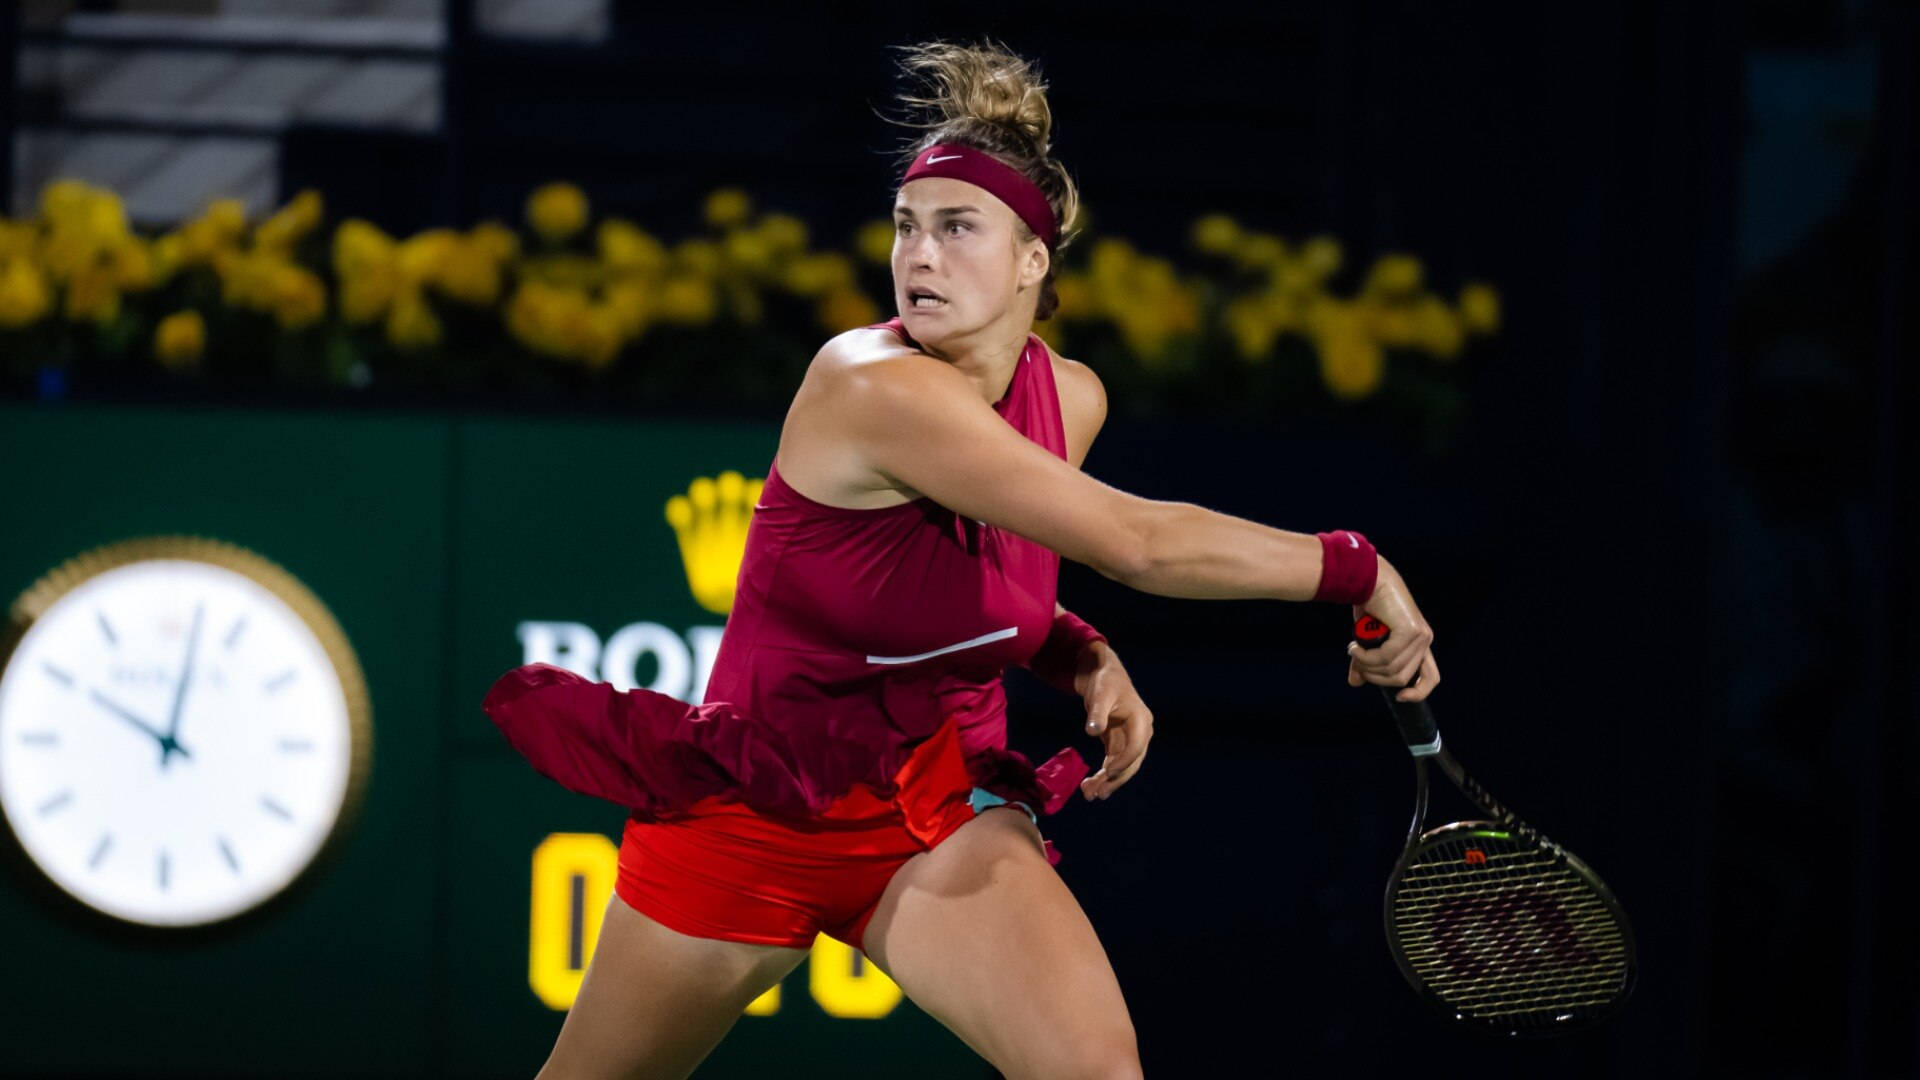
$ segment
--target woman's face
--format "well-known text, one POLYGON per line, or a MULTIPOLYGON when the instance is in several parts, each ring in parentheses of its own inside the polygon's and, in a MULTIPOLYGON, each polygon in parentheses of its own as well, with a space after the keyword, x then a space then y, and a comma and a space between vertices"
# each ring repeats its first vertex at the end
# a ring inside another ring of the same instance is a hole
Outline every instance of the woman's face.
POLYGON ((895 200, 892 264, 896 303, 906 330, 915 340, 933 344, 970 335, 1009 320, 1022 320, 1021 333, 1030 326, 1040 284, 1048 267, 1045 244, 1036 238, 1021 239, 1026 230, 1008 205, 978 186, 948 177, 923 177, 902 186, 895 200))

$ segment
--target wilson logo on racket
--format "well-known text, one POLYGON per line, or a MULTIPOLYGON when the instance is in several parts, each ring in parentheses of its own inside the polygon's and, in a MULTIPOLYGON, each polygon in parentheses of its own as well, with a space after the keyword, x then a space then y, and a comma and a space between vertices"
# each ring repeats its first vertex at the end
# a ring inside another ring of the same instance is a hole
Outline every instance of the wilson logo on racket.
POLYGON ((1469 849, 1464 852, 1463 861, 1467 866, 1485 866, 1488 860, 1484 852, 1478 849, 1469 849))
POLYGON ((1496 972, 1508 978, 1544 969, 1581 968, 1601 963, 1603 958, 1581 941, 1578 930, 1557 901, 1539 892, 1518 890, 1502 893, 1469 896, 1443 902, 1432 918, 1431 930, 1433 941, 1455 975, 1472 979, 1496 972))

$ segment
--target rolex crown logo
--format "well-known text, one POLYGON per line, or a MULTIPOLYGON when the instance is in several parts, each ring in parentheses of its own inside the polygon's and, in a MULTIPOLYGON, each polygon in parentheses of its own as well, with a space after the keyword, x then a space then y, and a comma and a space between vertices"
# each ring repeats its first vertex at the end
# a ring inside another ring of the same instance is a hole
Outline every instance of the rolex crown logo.
POLYGON ((715 477, 696 477, 685 495, 675 495, 666 502, 665 518, 675 531, 692 596, 705 610, 724 615, 730 612, 753 509, 765 484, 763 479, 746 480, 738 471, 726 471, 715 477))

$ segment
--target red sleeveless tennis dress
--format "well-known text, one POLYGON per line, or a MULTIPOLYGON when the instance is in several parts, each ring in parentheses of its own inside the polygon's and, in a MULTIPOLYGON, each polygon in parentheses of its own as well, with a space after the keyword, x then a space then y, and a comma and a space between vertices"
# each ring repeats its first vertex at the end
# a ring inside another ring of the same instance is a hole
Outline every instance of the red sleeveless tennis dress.
MULTIPOLYGON (((696 707, 646 690, 620 691, 547 664, 518 667, 496 682, 482 707, 537 770, 573 790, 619 802, 632 812, 622 843, 618 891, 628 904, 675 929, 698 936, 804 947, 822 930, 857 946, 885 883, 908 857, 932 847, 987 807, 1009 803, 1051 814, 1088 772, 1078 754, 1065 749, 1038 769, 1006 746, 1005 667, 1026 664, 1047 638, 1054 614, 1059 556, 1037 543, 949 511, 928 498, 881 509, 841 509, 813 501, 787 485, 774 463, 751 521, 733 604, 706 692, 707 703, 696 707)), ((1031 335, 996 412, 1030 440, 1065 459, 1065 436, 1050 357, 1043 342, 1031 335)), ((897 319, 875 326, 910 342, 897 319)))

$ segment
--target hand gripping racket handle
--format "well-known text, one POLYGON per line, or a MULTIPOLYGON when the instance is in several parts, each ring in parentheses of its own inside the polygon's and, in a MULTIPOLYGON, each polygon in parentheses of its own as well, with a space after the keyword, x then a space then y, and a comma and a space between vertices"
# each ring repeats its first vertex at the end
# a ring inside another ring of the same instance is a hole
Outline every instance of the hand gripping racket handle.
MULTIPOLYGON (((1397 688, 1381 686, 1380 690, 1391 711, 1409 750, 1416 757, 1430 756, 1439 752, 1441 741, 1433 715, 1426 701, 1404 702, 1396 699, 1397 688)), ((1370 615, 1364 615, 1356 621, 1354 630, 1358 644, 1364 649, 1376 648, 1388 641, 1391 631, 1384 623, 1370 615)))

